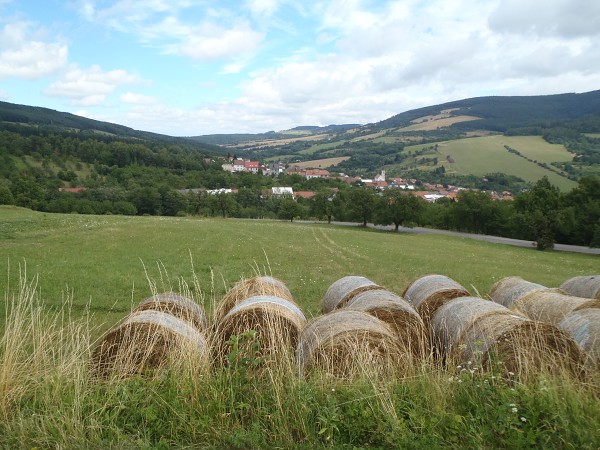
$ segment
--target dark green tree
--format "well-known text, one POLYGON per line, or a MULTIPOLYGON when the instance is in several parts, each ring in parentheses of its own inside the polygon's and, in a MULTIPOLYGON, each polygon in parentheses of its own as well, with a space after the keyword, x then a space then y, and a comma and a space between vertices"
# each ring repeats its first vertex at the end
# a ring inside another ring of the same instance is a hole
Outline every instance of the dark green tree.
POLYGON ((289 220, 292 222, 294 218, 300 215, 302 210, 299 204, 290 196, 284 196, 279 203, 278 217, 285 220, 289 220))
POLYGON ((330 190, 321 190, 315 194, 315 195, 312 199, 311 206, 311 210, 314 215, 321 217, 326 217, 329 225, 331 223, 334 213, 335 207, 334 203, 334 199, 335 193, 330 190))
POLYGON ((352 189, 349 194, 347 206, 353 220, 361 222, 364 227, 366 227, 368 222, 371 220, 376 207, 377 194, 372 189, 365 187, 359 187, 361 188, 352 189))
POLYGON ((375 223, 385 225, 394 224, 396 233, 400 226, 410 222, 417 222, 421 214, 425 207, 425 201, 419 197, 415 197, 412 193, 407 193, 399 189, 390 188, 385 190, 382 197, 380 197, 375 215, 375 223))

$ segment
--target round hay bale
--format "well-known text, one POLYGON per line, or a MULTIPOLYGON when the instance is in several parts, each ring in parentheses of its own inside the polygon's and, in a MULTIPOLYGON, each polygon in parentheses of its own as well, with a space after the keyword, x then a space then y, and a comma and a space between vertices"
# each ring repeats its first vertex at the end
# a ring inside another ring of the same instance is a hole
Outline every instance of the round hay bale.
POLYGON ((330 313, 320 316, 311 322, 303 331, 300 337, 296 351, 296 360, 300 376, 308 376, 314 369, 339 378, 351 378, 359 374, 388 373, 401 369, 406 370, 411 366, 412 355, 402 350, 397 344, 397 339, 385 323, 365 312, 346 309, 339 309, 330 313))
POLYGON ((560 287, 563 290, 569 294, 574 296, 587 298, 600 299, 600 275, 591 275, 589 276, 580 276, 574 277, 564 282, 560 287))
POLYGON ((421 316, 427 329, 431 327, 430 322, 437 309, 450 300, 460 297, 470 296, 470 293, 460 284, 448 277, 443 275, 431 274, 419 278, 411 283, 405 290, 401 296, 413 304, 421 316))
POLYGON ((291 301, 293 301, 293 296, 285 284, 281 281, 275 278, 268 276, 257 276, 252 278, 242 280, 237 283, 226 293, 217 306, 214 313, 213 320, 214 324, 220 322, 227 313, 237 304, 244 300, 254 296, 272 296, 291 301))
POLYGON ((423 321, 412 305, 402 298, 386 290, 371 290, 362 292, 356 296, 346 304, 344 308, 366 312, 371 315, 386 323, 390 328, 399 341, 399 345, 411 352, 416 356, 422 356, 428 353, 428 345, 423 321))
POLYGON ((235 305, 216 326, 214 349, 218 358, 223 362, 229 352, 227 341, 233 336, 238 336, 246 332, 255 331, 262 350, 262 356, 271 356, 284 355, 296 346, 300 332, 305 325, 307 320, 298 306, 292 301, 272 296, 253 296, 235 305))
POLYGON ((553 290, 534 290, 534 291, 520 298, 513 303, 513 309, 521 312, 529 318, 533 320, 549 323, 558 326, 565 317, 573 312, 588 308, 600 308, 600 300, 588 298, 577 297, 560 293, 553 290))
POLYGON ((208 345, 204 335, 189 323, 165 312, 152 310, 145 310, 132 313, 125 319, 123 323, 111 330, 103 337, 93 351, 91 357, 91 368, 94 373, 104 379, 114 375, 122 377, 138 374, 144 374, 155 369, 159 369, 170 362, 174 363, 189 362, 198 366, 207 365, 208 345))
POLYGON ((173 292, 166 292, 157 294, 142 301, 132 312, 152 310, 165 312, 194 325, 198 330, 202 331, 206 330, 208 324, 204 309, 194 301, 186 297, 177 294, 173 292))
POLYGON ((509 375, 515 374, 521 377, 541 372, 558 373, 566 371, 579 375, 583 366, 583 359, 582 354, 574 341, 563 331, 552 325, 533 321, 529 319, 509 314, 490 314, 474 322, 468 329, 463 332, 461 341, 458 347, 454 362, 464 363, 471 361, 487 368, 494 368, 509 375))
POLYGON ((323 313, 327 313, 344 306, 348 302, 354 297, 359 294, 366 291, 385 289, 367 278, 360 276, 346 276, 334 282, 327 290, 323 299, 322 310, 323 313))
POLYGON ((431 336, 434 344, 440 356, 446 357, 456 352, 457 347, 461 344, 463 335, 476 321, 488 316, 501 314, 510 315, 514 313, 507 308, 499 304, 479 298, 471 297, 460 297, 449 301, 440 307, 432 318, 431 336))
POLYGON ((587 357, 591 359, 594 365, 600 368, 600 309, 583 309, 572 313, 565 317, 563 321, 559 324, 559 328, 563 330, 574 339, 574 340, 584 352, 587 357))
POLYGON ((545 286, 527 281, 519 277, 514 276, 512 277, 505 277, 494 284, 490 293, 490 297, 493 301, 502 305, 508 308, 512 308, 513 303, 523 297, 536 291, 551 290, 545 286))

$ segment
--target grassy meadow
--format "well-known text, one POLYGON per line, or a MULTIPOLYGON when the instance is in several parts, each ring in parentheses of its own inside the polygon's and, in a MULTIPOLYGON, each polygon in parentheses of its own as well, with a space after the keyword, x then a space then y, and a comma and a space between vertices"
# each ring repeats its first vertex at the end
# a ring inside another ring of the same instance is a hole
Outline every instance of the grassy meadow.
POLYGON ((512 274, 553 288, 572 276, 600 272, 598 256, 534 250, 437 235, 402 234, 320 224, 224 219, 59 215, 0 206, 0 310, 3 335, 0 345, 0 448, 400 448, 597 448, 600 431, 600 380, 596 372, 583 382, 568 376, 541 376, 526 382, 473 368, 441 370, 425 362, 404 379, 382 378, 374 373, 353 381, 331 379, 325 374, 306 380, 298 379, 291 364, 254 370, 254 366, 222 367, 206 372, 188 368, 173 368, 148 379, 137 378, 99 382, 88 375, 87 362, 95 338, 122 319, 133 306, 156 291, 188 291, 209 310, 236 281, 259 273, 272 275, 284 281, 308 317, 318 316, 322 297, 331 283, 346 275, 362 275, 398 294, 417 276, 436 272, 453 278, 475 294, 486 295, 495 281, 512 274))
MULTIPOLYGON (((546 143, 540 136, 509 136, 495 135, 490 136, 460 139, 438 143, 438 153, 425 156, 438 156, 440 165, 445 165, 447 173, 456 173, 460 175, 473 174, 479 176, 494 172, 501 172, 510 173, 527 181, 534 182, 546 175, 552 183, 562 190, 569 190, 576 187, 577 183, 507 151, 504 147, 506 145, 516 150, 529 159, 550 165, 553 162, 563 162, 570 161, 574 155, 569 153, 563 145, 546 143), (449 156, 453 159, 455 163, 450 163, 445 159, 449 156)), ((405 147, 404 152, 421 150, 425 146, 419 144, 405 147)))

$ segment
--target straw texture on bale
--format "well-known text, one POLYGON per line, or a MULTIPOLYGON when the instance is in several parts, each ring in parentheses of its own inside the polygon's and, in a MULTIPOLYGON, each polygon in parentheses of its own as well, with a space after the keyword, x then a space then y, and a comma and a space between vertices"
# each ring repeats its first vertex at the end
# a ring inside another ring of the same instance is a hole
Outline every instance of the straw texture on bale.
POLYGON ((192 300, 186 297, 177 294, 173 292, 165 292, 150 297, 141 302, 133 311, 134 312, 149 310, 162 311, 170 314, 195 326, 198 330, 203 331, 208 327, 207 319, 203 308, 192 300))
POLYGON ((574 277, 566 281, 560 286, 562 290, 574 296, 587 298, 600 299, 600 275, 592 275, 588 276, 580 276, 574 277))
POLYGON ((458 351, 454 354, 455 362, 465 363, 471 361, 488 368, 498 363, 497 369, 509 374, 516 374, 524 376, 542 371, 556 373, 565 370, 579 375, 583 360, 582 354, 574 341, 565 333, 553 325, 537 322, 519 316, 507 314, 489 314, 475 321, 463 332, 460 344, 454 348, 458 351))
POLYGON ((261 347, 265 355, 284 354, 295 348, 301 331, 307 321, 304 314, 296 304, 292 301, 272 296, 253 296, 235 305, 216 326, 214 350, 219 358, 224 359, 228 350, 226 342, 234 335, 238 335, 252 330, 257 332, 261 347))
POLYGON ((540 291, 536 290, 529 294, 522 297, 513 303, 513 309, 521 312, 531 319, 552 324, 558 326, 563 319, 573 312, 589 308, 600 308, 600 300, 588 298, 577 297, 560 293, 553 290, 546 290, 540 291))
POLYGON ((123 323, 111 330, 104 336, 92 352, 91 365, 93 371, 97 376, 106 377, 113 375, 121 377, 144 373, 150 369, 158 369, 170 362, 176 363, 186 361, 199 366, 205 366, 209 352, 208 345, 204 335, 189 323, 162 311, 145 310, 132 313, 125 319, 123 323))
POLYGON ((430 322, 437 309, 450 300, 460 297, 470 296, 470 293, 462 285, 448 277, 443 275, 432 274, 421 277, 411 283, 405 290, 402 296, 404 298, 413 304, 422 318, 427 329, 431 328, 430 322))
POLYGON ((215 324, 220 322, 231 309, 237 304, 244 300, 254 296, 272 296, 287 300, 293 301, 293 296, 285 284, 278 279, 268 276, 258 276, 251 278, 242 280, 237 283, 226 293, 217 306, 215 310, 213 319, 215 324))
POLYGON ((490 293, 490 297, 493 301, 502 305, 511 309, 514 303, 523 297, 537 291, 546 291, 561 292, 558 290, 550 289, 542 285, 524 280, 520 277, 512 276, 514 277, 505 277, 494 284, 490 293))
POLYGON ((432 324, 431 333, 433 342, 442 358, 456 352, 457 348, 462 342, 464 333, 478 320, 491 315, 515 315, 512 311, 505 307, 499 304, 479 298, 471 297, 461 297, 449 301, 438 309, 432 319, 432 324))
POLYGON ((323 299, 322 310, 323 313, 327 313, 344 306, 348 302, 354 297, 360 293, 372 290, 379 290, 383 288, 367 278, 360 276, 346 276, 334 282, 328 289, 325 294, 323 299))
POLYGON ((349 378, 362 373, 384 372, 401 370, 408 370, 412 356, 401 350, 397 343, 397 339, 387 325, 378 319, 364 312, 346 309, 339 309, 330 313, 317 317, 302 332, 296 351, 296 359, 300 376, 308 376, 312 370, 318 370, 340 378, 349 378))
POLYGON ((600 367, 600 309, 582 309, 569 315, 560 323, 559 328, 569 334, 596 366, 600 367))
POLYGON ((410 351, 417 356, 428 353, 428 344, 423 321, 413 306, 405 300, 389 291, 385 290, 371 290, 360 293, 346 304, 345 309, 351 309, 365 312, 373 316, 386 323, 397 338, 400 346, 410 351))

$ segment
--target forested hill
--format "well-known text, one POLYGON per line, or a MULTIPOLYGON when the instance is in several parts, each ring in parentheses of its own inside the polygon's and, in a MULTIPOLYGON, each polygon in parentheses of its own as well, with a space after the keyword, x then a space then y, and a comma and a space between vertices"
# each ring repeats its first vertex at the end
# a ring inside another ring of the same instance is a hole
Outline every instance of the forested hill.
POLYGON ((117 124, 95 120, 46 108, 14 104, 6 102, 0 102, 0 126, 4 129, 10 129, 11 124, 25 125, 41 127, 50 132, 65 131, 76 131, 80 132, 110 135, 119 138, 130 138, 139 139, 154 143, 173 144, 192 146, 204 153, 217 153, 221 149, 212 145, 179 137, 175 137, 151 132, 136 130, 132 128, 117 124))
POLYGON ((546 122, 572 120, 600 113, 600 90, 577 94, 573 93, 537 96, 493 96, 470 98, 417 109, 398 114, 380 122, 370 125, 371 129, 385 129, 409 126, 414 120, 427 116, 435 116, 445 111, 451 116, 472 116, 479 119, 452 124, 453 128, 486 130, 504 132, 510 129, 535 125, 546 122))

